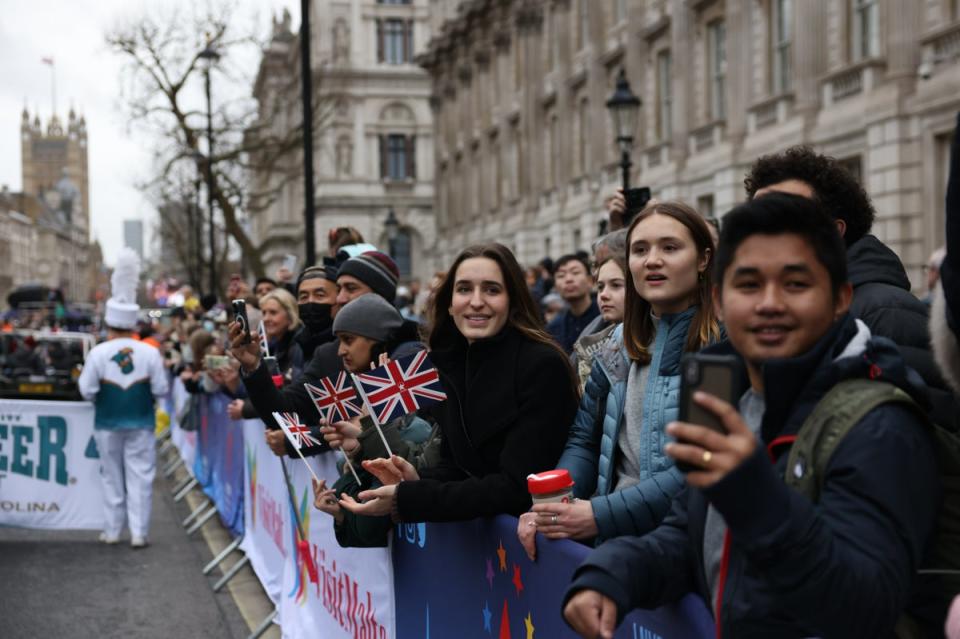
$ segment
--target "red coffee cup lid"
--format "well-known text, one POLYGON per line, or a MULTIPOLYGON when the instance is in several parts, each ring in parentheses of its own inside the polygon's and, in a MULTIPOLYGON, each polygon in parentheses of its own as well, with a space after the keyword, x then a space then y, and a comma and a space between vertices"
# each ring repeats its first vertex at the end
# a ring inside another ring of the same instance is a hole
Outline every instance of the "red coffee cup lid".
POLYGON ((279 374, 277 375, 272 375, 272 380, 274 384, 277 388, 282 388, 284 381, 284 376, 279 374))
POLYGON ((564 469, 556 469, 535 474, 528 475, 527 480, 529 493, 534 494, 546 494, 558 492, 572 487, 574 483, 568 471, 564 469))

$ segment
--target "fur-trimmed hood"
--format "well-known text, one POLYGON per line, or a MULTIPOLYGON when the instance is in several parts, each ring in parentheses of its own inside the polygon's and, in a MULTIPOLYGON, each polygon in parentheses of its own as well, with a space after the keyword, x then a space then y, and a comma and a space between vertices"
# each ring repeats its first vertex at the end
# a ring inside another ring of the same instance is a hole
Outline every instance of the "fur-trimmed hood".
POLYGON ((948 324, 946 303, 942 283, 940 282, 936 285, 933 295, 933 302, 930 319, 930 330, 932 349, 937 363, 943 376, 955 392, 960 394, 960 341, 958 341, 958 335, 951 330, 948 324))

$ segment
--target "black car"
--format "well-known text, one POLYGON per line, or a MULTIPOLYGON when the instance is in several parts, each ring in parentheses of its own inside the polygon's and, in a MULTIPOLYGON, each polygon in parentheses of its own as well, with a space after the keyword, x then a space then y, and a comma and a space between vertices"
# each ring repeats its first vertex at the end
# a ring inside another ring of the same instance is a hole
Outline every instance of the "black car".
POLYGON ((95 343, 94 336, 85 333, 51 332, 21 330, 0 334, 0 398, 11 399, 32 399, 74 401, 82 401, 77 382, 85 357, 95 343))

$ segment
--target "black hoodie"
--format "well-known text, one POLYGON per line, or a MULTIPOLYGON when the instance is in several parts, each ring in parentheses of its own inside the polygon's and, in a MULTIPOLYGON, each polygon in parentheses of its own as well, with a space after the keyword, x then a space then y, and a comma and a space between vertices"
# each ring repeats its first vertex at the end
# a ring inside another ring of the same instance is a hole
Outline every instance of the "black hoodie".
POLYGON ((910 292, 910 283, 903 266, 897 255, 873 235, 866 235, 847 248, 848 276, 855 290, 849 314, 864 321, 873 335, 885 337, 897 344, 907 364, 922 376, 930 391, 931 417, 935 422, 955 431, 960 429, 960 408, 936 366, 930 346, 928 325, 930 308, 910 292))

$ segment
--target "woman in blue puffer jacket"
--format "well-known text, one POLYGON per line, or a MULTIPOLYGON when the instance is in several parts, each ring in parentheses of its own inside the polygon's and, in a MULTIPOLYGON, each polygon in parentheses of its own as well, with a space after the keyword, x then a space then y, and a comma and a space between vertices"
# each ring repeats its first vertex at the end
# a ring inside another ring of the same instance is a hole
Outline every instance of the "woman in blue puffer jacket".
POLYGON ((663 450, 666 441, 665 426, 678 418, 681 357, 721 338, 721 327, 714 314, 710 298, 713 243, 706 223, 696 211, 680 202, 653 202, 638 214, 628 229, 627 260, 632 286, 627 287, 624 320, 596 355, 559 467, 568 470, 575 481, 574 494, 578 498, 571 503, 538 504, 521 517, 517 533, 532 559, 535 555, 535 532, 541 532, 549 538, 595 539, 599 541, 622 535, 640 535, 654 528, 666 514, 672 499, 683 485, 683 476, 663 450))

